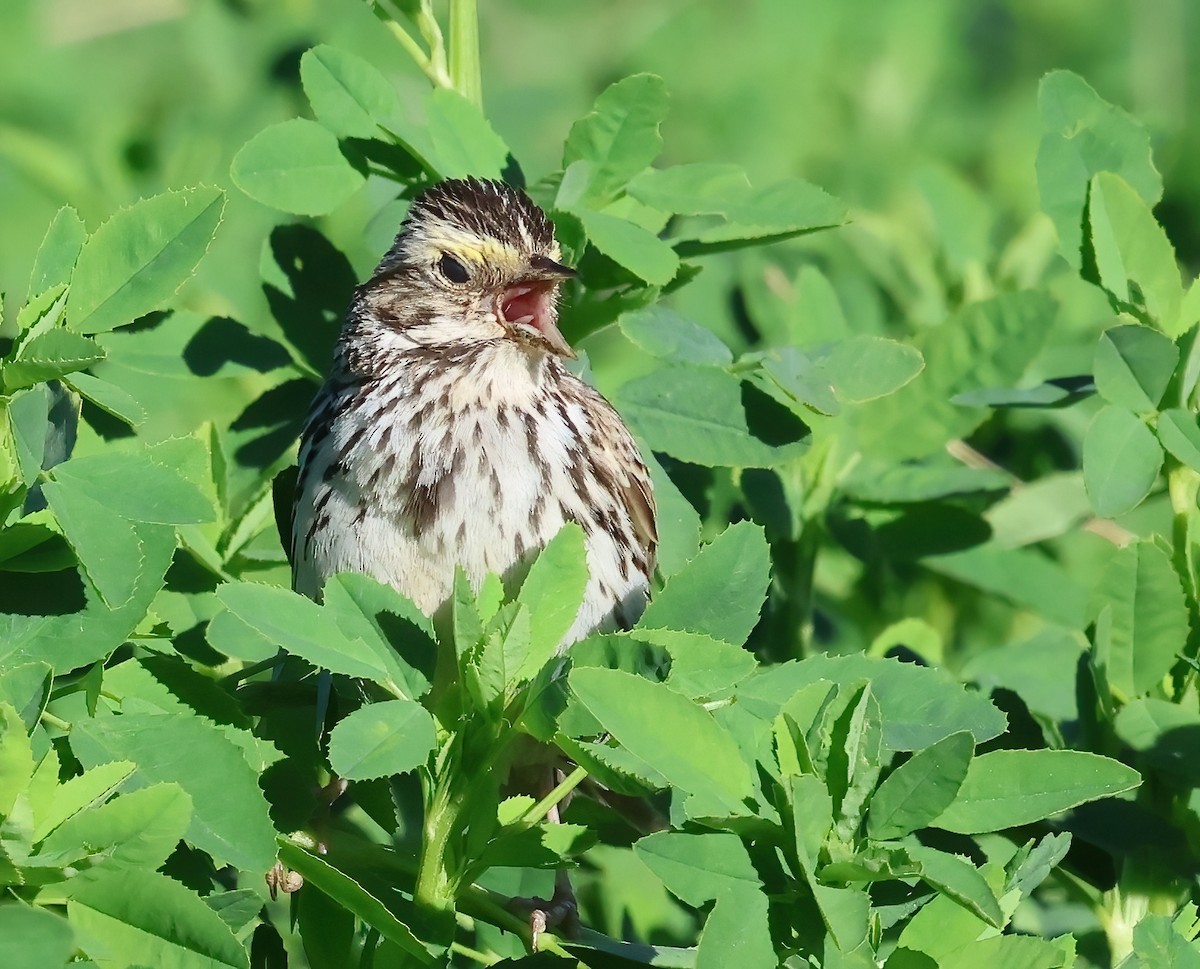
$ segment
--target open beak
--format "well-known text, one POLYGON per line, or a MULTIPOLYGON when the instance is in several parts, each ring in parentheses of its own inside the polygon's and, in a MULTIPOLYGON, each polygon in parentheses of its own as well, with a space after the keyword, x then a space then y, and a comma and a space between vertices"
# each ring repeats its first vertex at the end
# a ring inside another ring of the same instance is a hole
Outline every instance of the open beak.
POLYGON ((557 326, 556 296, 559 283, 576 275, 576 271, 547 257, 536 255, 531 258, 529 270, 519 281, 508 287, 497 297, 496 312, 498 319, 518 338, 541 346, 550 352, 572 359, 577 355, 563 337, 557 326))

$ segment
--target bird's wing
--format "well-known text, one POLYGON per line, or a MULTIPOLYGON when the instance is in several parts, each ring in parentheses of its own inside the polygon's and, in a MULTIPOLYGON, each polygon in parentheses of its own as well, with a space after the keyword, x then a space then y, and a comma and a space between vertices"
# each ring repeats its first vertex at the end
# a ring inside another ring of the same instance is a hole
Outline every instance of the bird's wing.
POLYGON ((607 400, 593 388, 583 385, 591 418, 594 424, 593 448, 607 451, 619 497, 627 512, 648 563, 647 574, 652 573, 655 565, 658 537, 652 479, 636 442, 622 418, 607 400))

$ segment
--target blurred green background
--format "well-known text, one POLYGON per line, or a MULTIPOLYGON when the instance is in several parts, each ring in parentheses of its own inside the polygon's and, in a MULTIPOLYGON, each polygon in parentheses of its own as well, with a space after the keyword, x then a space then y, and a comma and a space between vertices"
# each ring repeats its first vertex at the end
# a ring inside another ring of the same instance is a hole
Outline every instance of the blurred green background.
MULTIPOLYGON (((614 2, 483 0, 481 8, 486 111, 532 180, 556 167, 564 134, 608 82, 631 72, 662 74, 673 97, 664 162, 727 161, 743 165, 757 183, 796 173, 847 199, 856 210, 856 230, 921 249, 931 216, 919 186, 948 167, 985 200, 986 232, 962 243, 990 251, 1024 230, 1038 209, 1033 167, 1037 144, 1036 85, 1043 72, 1059 66, 1080 73, 1106 98, 1127 108, 1151 128, 1167 189, 1159 212, 1186 267, 1200 259, 1200 128, 1188 122, 1200 93, 1200 5, 1188 0, 843 0, 760 0, 734 5, 716 0, 618 0, 614 2)), ((6 0, 0 7, 0 282, 9 318, 24 293, 34 252, 48 221, 62 203, 74 204, 92 229, 117 207, 160 189, 206 181, 232 189, 226 223, 189 296, 199 310, 226 312, 255 328, 267 313, 255 267, 260 245, 278 215, 246 199, 228 182, 229 159, 246 140, 268 123, 305 112, 297 71, 299 55, 308 45, 330 41, 369 58, 415 99, 427 82, 360 0, 6 0)), ((370 184, 325 227, 361 272, 395 228, 394 219, 371 220, 387 200, 387 185, 370 184)), ((910 284, 920 285, 920 254, 913 252, 910 284)), ((927 320, 940 312, 935 300, 916 315, 927 320)))

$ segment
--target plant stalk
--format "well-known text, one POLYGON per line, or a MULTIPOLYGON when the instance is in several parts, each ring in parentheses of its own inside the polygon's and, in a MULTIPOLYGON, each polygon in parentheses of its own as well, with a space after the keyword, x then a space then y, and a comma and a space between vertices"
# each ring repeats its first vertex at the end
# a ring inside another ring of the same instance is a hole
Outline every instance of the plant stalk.
POLYGON ((430 784, 434 786, 432 799, 426 798, 429 807, 426 813, 421 842, 421 858, 417 865, 417 880, 413 888, 413 902, 428 913, 435 921, 445 921, 445 916, 454 912, 455 885, 450 873, 450 860, 447 856, 450 848, 450 840, 458 815, 458 804, 447 789, 431 779, 430 784))
POLYGON ((449 73, 452 85, 456 91, 482 111, 482 87, 479 48, 477 0, 451 0, 449 20, 449 73))
POLYGON ((588 776, 587 770, 578 765, 575 770, 538 802, 532 806, 521 818, 522 823, 531 827, 541 822, 554 807, 558 804, 588 776))

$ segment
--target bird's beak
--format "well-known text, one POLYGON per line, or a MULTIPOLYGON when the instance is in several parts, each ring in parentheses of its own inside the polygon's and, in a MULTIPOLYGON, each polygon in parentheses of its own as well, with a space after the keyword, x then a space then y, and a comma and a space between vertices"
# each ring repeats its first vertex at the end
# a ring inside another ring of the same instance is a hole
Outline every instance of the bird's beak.
POLYGON ((563 337, 557 326, 556 294, 559 283, 577 275, 575 270, 544 256, 536 255, 531 258, 528 271, 519 282, 505 289, 498 298, 496 308, 497 316, 514 335, 521 339, 539 344, 549 351, 563 357, 573 358, 577 355, 563 337))

